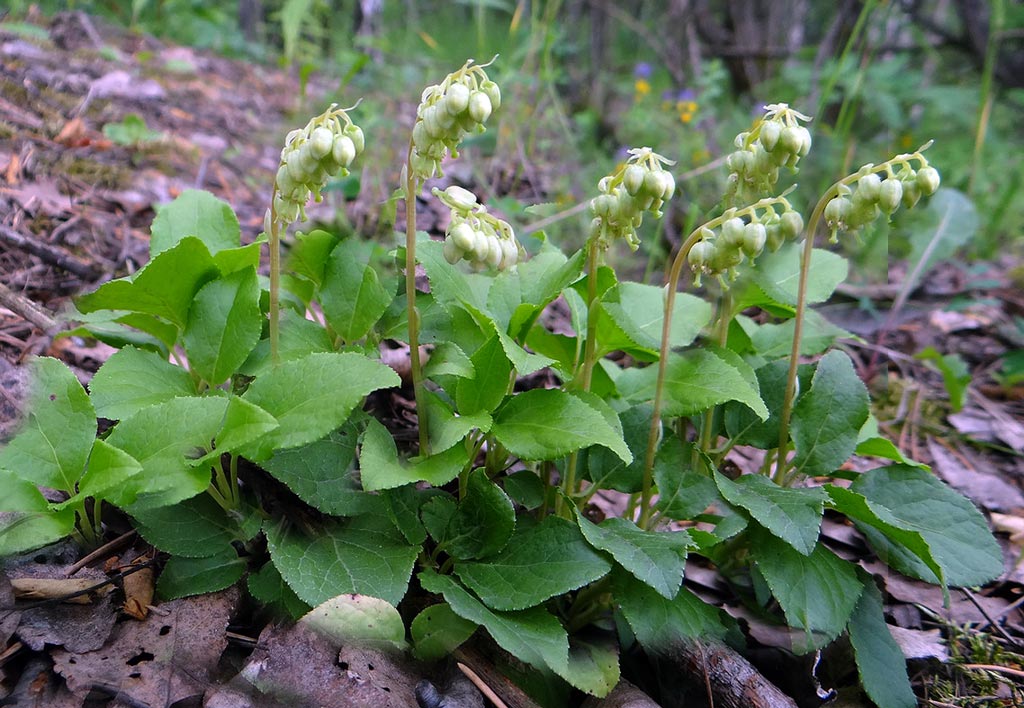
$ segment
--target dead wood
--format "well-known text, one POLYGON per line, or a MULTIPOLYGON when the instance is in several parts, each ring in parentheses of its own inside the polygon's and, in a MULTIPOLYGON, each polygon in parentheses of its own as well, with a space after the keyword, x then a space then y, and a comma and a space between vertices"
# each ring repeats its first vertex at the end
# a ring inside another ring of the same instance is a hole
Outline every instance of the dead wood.
POLYGON ((19 249, 36 256, 46 262, 71 273, 88 282, 94 281, 102 275, 101 271, 93 266, 80 260, 63 250, 35 238, 28 237, 5 225, 0 225, 0 242, 19 249))
POLYGON ((685 640, 673 644, 664 656, 669 661, 679 666, 680 671, 704 683, 715 708, 796 708, 797 704, 769 681, 740 654, 723 644, 693 640, 685 640))
POLYGON ((611 693, 603 699, 589 697, 583 704, 583 708, 660 708, 658 704, 645 693, 624 679, 622 679, 611 693))

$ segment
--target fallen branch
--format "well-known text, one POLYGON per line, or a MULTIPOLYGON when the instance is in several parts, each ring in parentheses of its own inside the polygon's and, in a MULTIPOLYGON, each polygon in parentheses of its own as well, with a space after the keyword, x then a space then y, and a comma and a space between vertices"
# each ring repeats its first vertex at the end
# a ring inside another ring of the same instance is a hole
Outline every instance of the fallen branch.
POLYGON ((691 640, 674 643, 665 655, 666 659, 676 664, 689 675, 704 681, 714 706, 718 708, 797 708, 797 704, 763 676, 741 655, 723 644, 691 640))
POLYGON ((0 225, 0 241, 14 247, 36 256, 48 263, 71 273, 86 281, 95 281, 102 273, 92 266, 80 260, 61 249, 36 239, 24 235, 5 225, 0 225))
POLYGON ((44 332, 49 333, 53 332, 61 325, 50 313, 26 297, 11 290, 0 282, 0 306, 7 308, 44 332))

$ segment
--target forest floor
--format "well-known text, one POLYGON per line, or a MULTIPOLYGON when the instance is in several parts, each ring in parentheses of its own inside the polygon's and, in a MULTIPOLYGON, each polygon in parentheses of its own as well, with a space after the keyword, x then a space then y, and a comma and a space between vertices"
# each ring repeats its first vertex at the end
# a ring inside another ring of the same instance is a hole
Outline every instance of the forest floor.
MULTIPOLYGON (((260 232, 283 136, 291 123, 299 88, 297 77, 100 26, 81 14, 67 13, 38 26, 39 33, 0 26, 0 282, 10 291, 0 297, 0 441, 14 431, 25 390, 25 362, 32 355, 58 356, 86 381, 114 350, 77 337, 58 337, 60 315, 72 297, 144 264, 154 209, 187 189, 206 189, 233 205, 248 243, 260 232)), ((948 607, 937 588, 893 574, 872 557, 854 528, 829 518, 822 531, 831 547, 883 579, 889 621, 906 656, 923 705, 1012 705, 1021 698, 1024 652, 1024 385, 1000 385, 993 375, 1004 352, 1024 348, 1024 300, 1018 263, 940 264, 899 311, 889 316, 895 289, 884 283, 869 289, 845 288, 822 312, 861 339, 843 344, 864 372, 880 372, 876 411, 885 431, 909 457, 928 463, 937 475, 973 500, 988 516, 1005 553, 1005 575, 982 589, 953 591, 948 607), (952 413, 940 373, 911 354, 928 346, 961 356, 970 366, 971 383, 962 409, 952 413), (864 317, 863 300, 872 300, 879 317, 864 317)), ((231 591, 213 596, 175 601, 143 622, 123 618, 109 597, 97 605, 0 609, 0 704, 63 706, 197 705, 210 682, 221 680, 228 636, 237 655, 263 630, 231 591), (171 611, 197 650, 171 667, 158 649, 171 611), (96 663, 116 658, 101 672, 96 663), (89 654, 93 661, 67 660, 89 654)), ((778 661, 790 639, 779 629, 735 606, 713 570, 690 563, 687 585, 743 620, 755 665, 803 705, 814 705, 812 671, 807 661, 778 661)), ((71 563, 64 548, 40 559, 32 574, 53 572, 52 562, 71 563)), ((819 675, 822 685, 853 686, 850 674, 819 675)), ((840 692, 842 705, 868 705, 852 690, 840 692)), ((10 605, 9 583, 0 575, 0 605, 10 605)), ((890 281, 899 283, 900 265, 893 265, 890 281)), ((87 577, 102 577, 101 569, 83 571, 87 577)), ((284 641, 273 634, 260 643, 284 641)), ((744 468, 742 450, 733 459, 744 468)))

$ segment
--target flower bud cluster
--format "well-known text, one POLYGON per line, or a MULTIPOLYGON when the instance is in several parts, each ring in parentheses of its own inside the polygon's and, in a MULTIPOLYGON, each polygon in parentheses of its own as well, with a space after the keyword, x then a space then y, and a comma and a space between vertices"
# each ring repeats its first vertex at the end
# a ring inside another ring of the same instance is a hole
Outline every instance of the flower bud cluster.
POLYGON ((642 214, 649 210, 657 219, 662 216, 661 207, 674 195, 675 181, 671 173, 663 168, 664 163, 672 166, 673 162, 645 147, 629 150, 629 159, 613 173, 601 179, 598 185, 600 195, 591 200, 590 209, 594 216, 591 226, 591 238, 598 238, 605 249, 616 239, 625 239, 633 251, 639 247, 637 231, 642 222, 642 214))
POLYGON ((479 269, 491 268, 505 271, 518 263, 521 253, 512 228, 508 223, 487 213, 485 206, 478 204, 475 196, 469 191, 457 186, 451 186, 442 191, 436 188, 432 191, 451 211, 451 219, 444 243, 444 257, 452 266, 464 258, 479 269))
POLYGON ((734 273, 735 268, 741 264, 745 258, 753 261, 766 247, 775 252, 785 241, 796 239, 803 231, 804 224, 800 213, 794 210, 784 197, 771 199, 768 204, 757 204, 740 210, 732 209, 700 229, 701 239, 693 245, 687 255, 688 262, 695 275, 695 285, 700 286, 700 275, 705 274, 719 276, 734 273), (775 205, 781 205, 782 213, 776 212, 775 205))
POLYGON ((832 243, 836 242, 840 231, 858 232, 861 228, 872 222, 881 214, 890 216, 901 206, 912 208, 922 196, 930 196, 938 189, 941 180, 938 171, 927 163, 919 151, 911 155, 900 156, 878 167, 871 164, 865 165, 854 175, 838 183, 837 194, 824 207, 823 215, 830 230, 832 243), (910 163, 911 158, 920 162, 920 167, 915 170, 910 163))
POLYGON ((413 127, 410 160, 410 167, 415 178, 424 179, 442 175, 440 164, 448 151, 456 158, 458 145, 468 133, 482 133, 485 129, 485 123, 493 112, 501 106, 501 95, 499 86, 488 78, 483 66, 471 65, 471 60, 460 69, 448 75, 441 84, 427 87, 423 93, 417 111, 417 120, 413 127))
POLYGON ((329 176, 338 174, 348 175, 348 168, 364 148, 364 136, 362 130, 351 121, 345 110, 337 109, 333 105, 322 114, 313 118, 304 128, 291 131, 287 135, 275 181, 274 211, 281 222, 290 223, 305 217, 304 208, 312 195, 319 203, 322 197, 320 193, 329 176))
POLYGON ((811 146, 811 136, 806 127, 800 125, 800 121, 809 122, 810 118, 790 108, 784 103, 765 105, 765 115, 754 123, 749 131, 741 133, 734 139, 737 150, 729 155, 726 163, 730 173, 728 185, 729 195, 747 201, 771 194, 779 176, 779 168, 783 166, 796 172, 799 159, 807 155, 811 146))

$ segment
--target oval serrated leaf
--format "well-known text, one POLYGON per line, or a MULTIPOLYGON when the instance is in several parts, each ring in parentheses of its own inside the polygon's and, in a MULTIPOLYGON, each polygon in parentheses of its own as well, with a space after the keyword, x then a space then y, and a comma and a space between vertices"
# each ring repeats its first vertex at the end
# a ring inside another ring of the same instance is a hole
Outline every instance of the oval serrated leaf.
POLYGON ((589 546, 576 525, 565 519, 550 516, 538 524, 518 529, 503 552, 484 561, 456 561, 455 572, 489 607, 499 610, 519 610, 534 606, 554 596, 579 588, 604 576, 611 569, 611 564, 589 546))
POLYGON ((91 399, 98 415, 113 420, 120 420, 128 417, 144 407, 164 402, 176 397, 197 395, 196 384, 186 370, 167 361, 166 357, 152 351, 126 347, 114 353, 100 368, 90 383, 91 399))
POLYGON ((211 385, 221 384, 239 369, 259 340, 263 321, 259 303, 260 291, 255 268, 247 268, 206 283, 196 294, 189 312, 182 338, 191 369, 211 385))
POLYGON ((601 445, 613 451, 627 464, 632 461, 632 454, 619 431, 614 430, 601 413, 576 396, 558 389, 534 389, 515 396, 496 413, 491 432, 509 451, 525 460, 553 460, 590 445, 601 445))
POLYGON ((457 615, 448 604, 440 603, 428 607, 421 611, 411 623, 410 632, 414 647, 413 652, 416 658, 422 661, 435 661, 446 657, 473 634, 477 628, 478 624, 457 615))
POLYGON ((400 379, 394 371, 381 363, 356 353, 315 353, 290 361, 282 362, 252 383, 242 398, 259 406, 277 419, 279 426, 247 449, 246 456, 258 461, 268 459, 273 451, 294 447, 318 440, 342 425, 362 399, 372 391, 399 385, 400 379))

